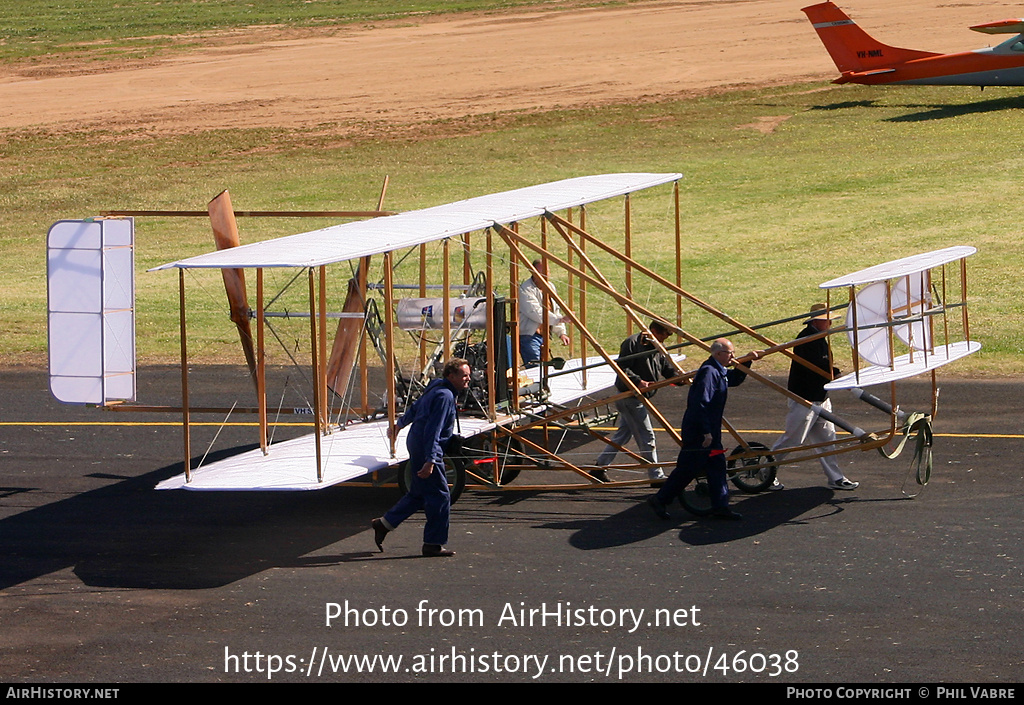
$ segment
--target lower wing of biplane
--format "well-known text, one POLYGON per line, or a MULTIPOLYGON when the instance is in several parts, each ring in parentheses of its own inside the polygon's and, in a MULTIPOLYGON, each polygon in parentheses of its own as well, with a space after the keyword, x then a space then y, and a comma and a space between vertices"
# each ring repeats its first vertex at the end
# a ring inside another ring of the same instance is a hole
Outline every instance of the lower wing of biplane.
MULTIPOLYGON (((386 418, 334 427, 320 434, 309 434, 274 444, 265 452, 258 448, 206 464, 186 475, 177 475, 158 484, 156 489, 227 490, 315 490, 381 473, 405 462, 408 458, 405 442, 408 431, 404 429, 400 432, 393 457, 389 451, 388 431, 389 423, 386 418)), ((457 431, 465 440, 464 459, 469 467, 449 468, 450 482, 465 482, 461 474, 467 470, 480 481, 485 481, 496 465, 508 482, 509 474, 508 465, 520 462, 528 456, 524 453, 500 458, 497 453, 488 450, 489 440, 500 427, 512 428, 529 417, 517 414, 498 414, 494 421, 480 415, 460 414, 457 431), (460 473, 457 480, 452 470, 460 473)), ((559 375, 546 381, 545 403, 531 407, 531 414, 543 414, 546 410, 569 406, 588 395, 603 393, 614 383, 615 375, 601 358, 590 358, 588 373, 583 374, 579 360, 569 360, 559 375)), ((524 372, 532 384, 540 384, 540 367, 524 372)))

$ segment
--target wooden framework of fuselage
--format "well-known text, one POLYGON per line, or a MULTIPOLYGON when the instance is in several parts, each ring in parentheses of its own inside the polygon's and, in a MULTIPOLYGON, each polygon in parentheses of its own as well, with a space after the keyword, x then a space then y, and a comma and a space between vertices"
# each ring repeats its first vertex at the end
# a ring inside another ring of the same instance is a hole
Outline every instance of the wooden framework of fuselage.
MULTIPOLYGON (((621 307, 626 316, 626 331, 644 330, 650 319, 661 319, 689 345, 708 351, 710 343, 680 326, 685 301, 765 346, 760 355, 780 353, 830 379, 830 371, 820 370, 793 354, 792 348, 812 338, 779 342, 714 307, 682 288, 682 241, 679 212, 679 186, 673 182, 675 269, 673 281, 665 278, 632 256, 632 208, 630 194, 624 195, 623 231, 626 245, 620 250, 587 231, 587 206, 559 214, 546 211, 540 218, 540 241, 520 233, 521 223, 495 224, 483 233, 487 308, 487 417, 496 424, 492 431, 491 448, 506 447, 513 441, 526 451, 515 455, 526 468, 541 467, 575 473, 573 482, 502 485, 500 461, 495 460, 487 472, 470 469, 470 486, 500 489, 536 490, 598 488, 647 484, 647 479, 601 483, 590 476, 587 466, 573 462, 546 443, 549 431, 623 397, 634 395, 641 399, 659 426, 679 444, 680 436, 653 399, 648 398, 624 375, 629 391, 576 402, 570 407, 558 409, 520 397, 518 384, 511 384, 509 407, 499 410, 495 397, 495 341, 504 336, 493 331, 493 313, 499 275, 496 261, 499 248, 509 253, 500 259, 508 263, 509 337, 513 348, 510 379, 518 380, 517 283, 528 274, 534 279, 549 303, 558 304, 576 334, 573 353, 585 360, 592 352, 618 374, 617 352, 606 349, 588 326, 588 302, 599 293, 621 307), (632 297, 635 277, 644 277, 677 298, 673 320, 632 297), (624 269, 626 288, 619 291, 589 255, 598 250, 624 269), (560 296, 532 261, 544 260, 549 272, 557 269, 571 282, 569 297, 560 296)), ((321 435, 340 431, 330 423, 328 371, 328 322, 327 265, 307 268, 308 311, 314 430, 317 439, 315 465, 318 481, 322 480, 321 435)), ((860 449, 882 448, 898 434, 899 421, 895 384, 891 384, 887 428, 870 433, 835 419, 851 435, 839 437, 836 442, 783 449, 789 464, 860 449)), ((395 331, 395 251, 381 254, 384 325, 386 400, 389 428, 394 428, 397 410, 395 331)), ((259 444, 265 454, 271 452, 268 441, 263 268, 256 267, 255 366, 259 444)), ((183 449, 186 483, 192 473, 186 317, 185 269, 179 269, 183 449)), ((368 351, 362 324, 353 335, 351 325, 340 343, 356 350, 349 363, 360 368, 360 402, 354 410, 358 415, 373 412, 368 403, 368 351)), ((361 305, 369 299, 370 256, 360 260, 348 287, 348 299, 357 298, 361 305)), ((454 280, 460 278, 451 265, 451 238, 442 240, 442 309, 448 311, 454 280)), ((810 403, 744 365, 749 377, 798 403, 810 407, 810 403)), ((724 426, 737 443, 737 460, 762 456, 727 421, 724 426)), ((467 285, 472 276, 469 256, 476 239, 464 234, 459 243, 464 255, 461 280, 467 285)), ((419 247, 419 294, 426 296, 428 277, 426 244, 419 247)), ((634 451, 619 447, 633 462, 611 466, 617 469, 649 469, 649 465, 634 451)), ((677 366, 678 375, 655 386, 687 383, 696 370, 686 371, 677 366)), ((443 358, 450 357, 453 344, 450 327, 442 328, 443 358)), ((961 269, 963 304, 966 331, 966 274, 961 269)), ((373 472, 368 484, 379 485, 385 480, 373 472)), ((582 430, 607 443, 608 439, 587 427, 582 430)), ((395 457, 394 434, 390 434, 390 456, 395 457)), ((546 337, 542 359, 551 357, 546 337)), ((763 462, 744 469, 767 467, 773 462, 763 462)), ((929 317, 945 311, 918 312, 929 317)), ((672 352, 655 340, 662 353, 672 352)), ((842 333, 838 328, 820 335, 842 333)))

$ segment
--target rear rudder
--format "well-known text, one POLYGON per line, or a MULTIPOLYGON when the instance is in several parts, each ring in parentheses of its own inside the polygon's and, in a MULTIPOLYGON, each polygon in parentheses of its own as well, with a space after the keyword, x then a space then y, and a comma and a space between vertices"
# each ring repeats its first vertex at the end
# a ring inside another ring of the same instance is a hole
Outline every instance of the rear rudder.
POLYGON ((876 70, 889 67, 911 60, 936 55, 936 53, 893 47, 877 41, 860 28, 854 21, 832 2, 826 2, 802 8, 840 72, 844 74, 876 70))

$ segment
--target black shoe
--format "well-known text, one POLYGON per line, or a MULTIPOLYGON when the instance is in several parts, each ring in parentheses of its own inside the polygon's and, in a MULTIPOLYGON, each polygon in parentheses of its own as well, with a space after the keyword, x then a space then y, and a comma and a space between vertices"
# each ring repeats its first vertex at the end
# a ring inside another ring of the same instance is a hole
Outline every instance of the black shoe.
POLYGON ((383 543, 384 540, 389 531, 380 518, 372 519, 371 526, 374 531, 374 540, 380 552, 384 552, 383 543))
MULTIPOLYGON (((692 491, 698 498, 702 498, 704 500, 710 501, 710 492, 706 481, 700 480, 695 483, 692 491)), ((682 508, 688 509, 683 496, 686 488, 685 487, 677 494, 676 498, 682 508)))
POLYGON ((656 495, 652 495, 647 501, 649 505, 660 519, 667 520, 671 519, 671 515, 668 511, 666 506, 658 500, 656 495))
POLYGON ((734 511, 728 507, 721 507, 712 509, 711 518, 723 520, 731 520, 735 521, 742 520, 742 515, 734 511))
POLYGON ((430 557, 447 557, 454 556, 455 552, 444 548, 443 546, 435 544, 423 544, 422 551, 423 556, 430 557))
POLYGON ((611 482, 610 478, 607 475, 606 471, 602 468, 597 468, 589 471, 588 470, 588 474, 599 482, 602 483, 607 483, 611 482))

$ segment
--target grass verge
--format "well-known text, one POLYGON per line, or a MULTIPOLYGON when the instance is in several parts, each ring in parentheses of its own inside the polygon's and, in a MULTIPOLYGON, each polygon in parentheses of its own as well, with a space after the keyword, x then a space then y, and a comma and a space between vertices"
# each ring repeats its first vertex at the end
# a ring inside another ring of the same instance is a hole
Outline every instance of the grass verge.
MULTIPOLYGON (((955 244, 974 244, 980 252, 969 261, 973 336, 983 342, 983 352, 955 365, 957 372, 1016 375, 1024 370, 1024 345, 1012 322, 1021 320, 1022 306, 1017 290, 1023 267, 1017 242, 1021 219, 1016 176, 1023 158, 1005 146, 1015 143, 1024 97, 956 88, 875 88, 814 85, 732 93, 671 102, 527 115, 497 115, 424 126, 400 138, 347 135, 342 125, 303 131, 243 130, 156 138, 139 132, 58 134, 35 131, 8 132, 0 143, 0 210, 7 215, 0 231, 6 325, 0 355, 6 363, 42 360, 45 349, 45 231, 56 219, 91 216, 104 209, 202 209, 209 198, 228 187, 239 209, 327 209, 372 207, 385 173, 392 178, 387 207, 404 210, 575 175, 620 171, 681 171, 686 288, 743 321, 757 322, 797 313, 822 297, 816 285, 835 276, 892 258, 955 244)), ((211 249, 209 226, 204 220, 148 219, 139 221, 137 254, 140 355, 146 362, 173 359, 176 355, 176 277, 143 271, 156 264, 211 249)), ((661 192, 639 198, 634 228, 649 260, 668 275, 671 264, 671 210, 668 196, 661 192)), ((325 223, 250 220, 241 224, 246 241, 310 230, 325 223)), ((196 334, 223 343, 223 355, 235 355, 232 327, 213 316, 196 334)), ((610 346, 622 336, 621 314, 610 310, 598 328, 610 346)), ((683 322, 700 335, 721 331, 722 324, 696 316, 683 322)), ((595 226, 613 231, 618 215, 595 212, 595 226)), ((675 308, 662 291, 639 292, 659 307, 675 308)))

